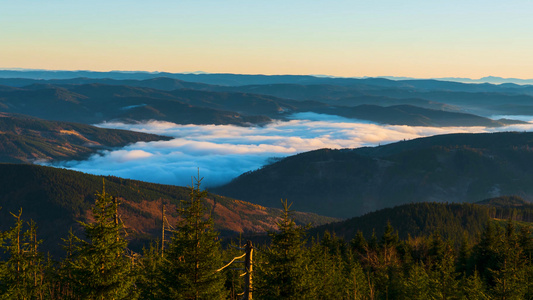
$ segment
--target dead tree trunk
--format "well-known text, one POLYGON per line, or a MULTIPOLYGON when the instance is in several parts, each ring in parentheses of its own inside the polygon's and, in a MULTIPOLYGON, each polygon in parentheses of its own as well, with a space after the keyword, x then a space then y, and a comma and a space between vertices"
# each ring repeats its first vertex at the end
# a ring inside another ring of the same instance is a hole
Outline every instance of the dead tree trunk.
POLYGON ((245 278, 245 288, 244 293, 243 300, 252 300, 252 293, 253 289, 252 285, 253 279, 252 281, 253 271, 253 248, 252 243, 251 241, 247 241, 245 248, 246 253, 245 260, 245 269, 246 273, 245 278))

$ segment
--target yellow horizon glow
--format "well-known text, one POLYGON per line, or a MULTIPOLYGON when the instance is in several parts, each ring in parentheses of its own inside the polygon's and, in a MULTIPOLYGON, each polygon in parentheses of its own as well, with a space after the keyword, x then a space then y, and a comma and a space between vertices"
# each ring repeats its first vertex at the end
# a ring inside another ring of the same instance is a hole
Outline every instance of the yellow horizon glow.
POLYGON ((533 78, 533 40, 528 38, 533 21, 529 14, 533 9, 533 2, 514 0, 504 3, 493 0, 473 3, 456 0, 436 1, 407 0, 403 1, 381 0, 375 3, 341 0, 330 2, 283 1, 255 2, 200 0, 192 2, 184 1, 155 0, 149 4, 137 0, 95 1, 91 4, 50 0, 45 3, 32 3, 31 7, 21 2, 4 3, 0 15, 0 68, 17 68, 63 70, 88 70, 99 71, 122 70, 157 71, 174 73, 200 71, 212 73, 259 74, 312 74, 351 77, 399 76, 421 78, 458 77, 475 78, 494 76, 509 78, 533 78))
POLYGON ((7 48, 0 49, 0 57, 9 57, 8 61, 0 60, 0 68, 9 68, 46 69, 50 70, 131 71, 155 71, 176 73, 202 71, 210 73, 257 74, 274 75, 283 74, 306 75, 325 75, 347 77, 364 77, 391 76, 420 78, 461 77, 474 79, 489 76, 497 76, 507 78, 533 78, 533 67, 525 67, 523 61, 532 59, 507 53, 506 58, 499 63, 497 68, 484 62, 491 59, 491 54, 477 54, 469 56, 459 53, 436 55, 428 55, 424 53, 417 53, 409 56, 396 53, 382 54, 378 59, 372 59, 378 53, 358 53, 352 56, 326 55, 311 51, 304 53, 276 53, 265 51, 258 51, 250 54, 242 53, 232 56, 226 51, 219 50, 216 56, 202 51, 173 51, 168 49, 148 51, 142 50, 123 51, 123 49, 109 49, 105 51, 92 48, 88 51, 83 49, 66 51, 53 47, 46 49, 41 47, 37 53, 30 49, 24 50, 7 48))

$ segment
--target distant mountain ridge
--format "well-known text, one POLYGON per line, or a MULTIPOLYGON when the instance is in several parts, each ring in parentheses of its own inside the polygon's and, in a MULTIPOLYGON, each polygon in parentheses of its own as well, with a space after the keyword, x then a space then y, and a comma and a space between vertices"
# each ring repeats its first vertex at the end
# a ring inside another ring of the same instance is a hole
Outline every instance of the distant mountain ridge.
MULTIPOLYGON (((148 78, 143 77, 130 79, 104 77, 115 73, 96 73, 92 76, 98 74, 103 78, 91 78, 84 77, 65 79, 46 79, 0 78, 0 85, 15 87, 23 87, 33 84, 62 86, 91 84, 120 85, 135 87, 143 87, 167 91, 184 88, 212 92, 232 92, 272 96, 284 99, 320 101, 329 105, 344 106, 353 106, 362 104, 379 105, 414 105, 427 108, 487 115, 518 114, 533 114, 533 85, 519 85, 510 83, 497 85, 493 84, 468 84, 457 82, 428 79, 406 80, 391 80, 383 78, 339 78, 287 75, 275 75, 269 76, 259 75, 219 74, 182 74, 150 73, 148 78)), ((126 73, 132 76, 137 73, 126 73)))
MULTIPOLYGON (((111 85, 99 83, 54 85, 34 83, 20 88, 0 88, 0 111, 24 114, 46 119, 93 124, 108 121, 137 122, 156 120, 172 122, 179 124, 230 124, 244 126, 267 124, 273 120, 284 120, 293 113, 306 112, 335 115, 393 125, 430 126, 502 126, 508 124, 525 123, 521 121, 495 120, 462 112, 452 106, 420 99, 392 100, 386 97, 378 96, 326 100, 285 99, 270 95, 249 93, 245 91, 228 90, 200 85, 201 90, 186 88, 165 90, 147 87, 124 85, 111 85), (372 104, 374 102, 381 104, 398 104, 383 107, 372 104), (413 107, 412 103, 423 107, 413 107), (430 108, 441 108, 446 110, 430 108)), ((166 78, 156 78, 145 85, 161 88, 163 84, 168 88, 193 86, 197 85, 166 78)), ((145 81, 133 81, 138 85, 145 81)), ((325 92, 331 89, 326 86, 325 92)))
POLYGON ((329 109, 329 113, 345 117, 371 121, 384 124, 397 125, 420 126, 445 127, 450 126, 472 126, 495 127, 503 126, 511 124, 526 124, 526 122, 514 120, 494 120, 470 114, 457 112, 450 112, 423 108, 410 105, 397 105, 385 107, 374 105, 361 105, 353 107, 347 108, 346 107, 329 109))
POLYGON ((293 85, 316 86, 325 85, 355 89, 397 88, 406 89, 416 89, 422 91, 434 90, 447 91, 507 93, 518 94, 533 94, 533 85, 519 84, 509 82, 496 84, 490 83, 474 83, 462 82, 453 78, 421 79, 382 77, 349 78, 343 77, 320 77, 309 75, 256 75, 234 74, 213 74, 167 73, 141 73, 71 71, 61 72, 37 72, 40 76, 31 76, 32 72, 16 71, 0 71, 0 85, 6 85, 20 87, 35 83, 40 84, 82 84, 99 83, 113 85, 122 85, 157 88, 158 89, 169 90, 173 88, 215 89, 240 89, 252 87, 284 85, 293 85))
MULTIPOLYGON (((136 79, 140 80, 161 77, 166 77, 180 79, 187 81, 201 82, 210 84, 233 85, 241 85, 236 83, 241 83, 245 80, 249 82, 253 81, 260 84, 271 83, 277 83, 291 81, 318 81, 317 79, 325 81, 337 80, 342 81, 362 79, 385 79, 397 81, 408 80, 430 80, 447 81, 463 83, 481 83, 500 84, 504 83, 527 84, 533 84, 533 79, 505 78, 494 76, 488 76, 477 79, 461 77, 416 78, 412 77, 390 76, 380 76, 370 77, 366 76, 358 77, 345 77, 321 75, 272 75, 250 74, 217 73, 197 72, 186 72, 182 73, 135 71, 111 71, 105 72, 82 70, 73 71, 65 70, 46 70, 24 69, 4 69, 0 71, 0 78, 54 79, 70 79, 79 77, 94 78, 129 79, 136 79)), ((253 83, 243 83, 246 84, 255 84, 253 83)))
MULTIPOLYGON (((529 85, 533 84, 533 79, 509 78, 500 77, 496 76, 487 76, 479 78, 453 77, 446 77, 424 78, 409 77, 395 76, 377 76, 377 78, 383 78, 387 79, 400 81, 401 80, 428 80, 449 81, 463 83, 470 83, 481 84, 485 83, 492 84, 508 84, 529 85)), ((363 77, 366 78, 371 78, 369 77, 363 77)))
POLYGON ((242 115, 236 112, 189 104, 177 96, 161 90, 139 87, 105 85, 95 83, 91 84, 63 86, 45 85, 30 85, 25 88, 9 91, 0 91, 0 111, 30 115, 45 119, 92 124, 115 120, 134 122, 153 120, 167 121, 182 124, 233 124, 245 126, 252 124, 262 124, 270 122, 270 118, 263 115, 242 115))

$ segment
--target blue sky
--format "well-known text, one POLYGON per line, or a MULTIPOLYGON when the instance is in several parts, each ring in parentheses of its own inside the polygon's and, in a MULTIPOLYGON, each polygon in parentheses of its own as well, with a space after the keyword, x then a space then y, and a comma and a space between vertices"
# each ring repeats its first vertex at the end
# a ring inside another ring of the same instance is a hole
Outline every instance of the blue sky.
POLYGON ((259 74, 324 74, 342 76, 384 76, 443 77, 452 76, 477 78, 490 75, 506 77, 533 78, 533 39, 529 38, 529 32, 533 27, 533 1, 418 1, 413 0, 397 1, 206 1, 202 0, 190 1, 24 1, 0 1, 0 68, 88 69, 93 70, 139 70, 181 72, 197 71, 259 74))

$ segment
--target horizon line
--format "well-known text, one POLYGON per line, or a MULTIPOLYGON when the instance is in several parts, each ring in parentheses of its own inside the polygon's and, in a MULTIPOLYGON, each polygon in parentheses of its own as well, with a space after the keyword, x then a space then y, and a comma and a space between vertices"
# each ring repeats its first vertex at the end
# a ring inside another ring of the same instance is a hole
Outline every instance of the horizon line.
POLYGON ((133 70, 116 70, 100 71, 84 69, 48 69, 8 67, 0 67, 0 71, 31 72, 79 72, 102 73, 110 73, 114 72, 123 73, 135 73, 158 74, 162 74, 166 73, 171 74, 209 75, 238 75, 261 76, 308 76, 320 78, 360 79, 377 78, 381 78, 393 80, 449 80, 453 79, 458 80, 465 80, 478 81, 490 78, 504 80, 510 80, 533 81, 533 78, 504 77, 489 75, 478 78, 462 77, 418 77, 391 75, 369 76, 343 76, 320 74, 274 74, 252 73, 236 73, 226 72, 214 73, 202 71, 187 71, 181 72, 159 71, 133 70))

